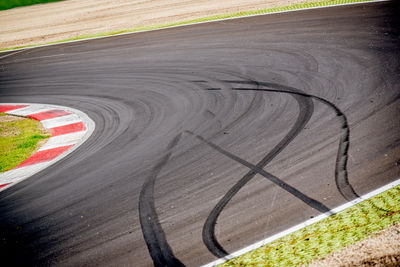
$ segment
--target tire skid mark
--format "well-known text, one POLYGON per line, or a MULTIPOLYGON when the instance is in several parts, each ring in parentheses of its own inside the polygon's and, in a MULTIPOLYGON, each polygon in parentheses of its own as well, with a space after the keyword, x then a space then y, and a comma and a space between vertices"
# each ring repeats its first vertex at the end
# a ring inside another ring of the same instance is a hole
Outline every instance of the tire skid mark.
MULTIPOLYGON (((339 192, 347 201, 359 197, 349 182, 347 172, 347 157, 349 146, 349 138, 350 132, 347 118, 343 112, 336 106, 327 100, 313 95, 308 94, 298 89, 277 84, 253 81, 230 81, 228 80, 223 82, 254 85, 258 88, 232 88, 232 90, 240 91, 244 91, 248 90, 291 94, 297 101, 300 109, 299 116, 295 124, 290 131, 285 137, 257 166, 261 169, 279 153, 287 144, 291 142, 304 127, 312 115, 312 111, 308 113, 308 117, 303 126, 300 118, 304 113, 304 109, 307 105, 313 109, 312 98, 327 105, 336 112, 337 116, 341 118, 343 124, 342 126, 343 132, 339 142, 339 147, 336 159, 335 170, 335 182, 339 192), (259 87, 271 87, 268 89, 264 89, 259 87), (302 101, 309 99, 306 104, 302 101)), ((229 255, 218 242, 215 235, 215 227, 217 219, 224 208, 237 192, 249 181, 257 174, 253 171, 251 171, 240 179, 226 194, 217 204, 211 212, 206 221, 203 227, 203 241, 212 254, 220 258, 229 255)))
POLYGON ((155 207, 154 198, 154 187, 156 178, 163 167, 167 163, 171 156, 173 149, 178 143, 182 135, 180 132, 168 145, 167 148, 167 153, 164 155, 153 169, 151 174, 146 179, 141 189, 139 200, 139 215, 142 232, 150 254, 155 266, 184 266, 174 255, 166 239, 165 234, 160 224, 155 207))
MULTIPOLYGON (((198 139, 217 151, 249 168, 252 176, 249 175, 238 183, 234 185, 228 193, 230 195, 235 195, 254 175, 252 174, 260 174, 272 182, 299 199, 311 207, 323 213, 329 213, 330 209, 320 202, 308 196, 280 179, 272 174, 240 158, 198 135, 195 134, 189 131, 184 131, 194 136, 198 139)), ((223 257, 229 255, 218 242, 215 235, 215 228, 216 220, 213 218, 218 218, 218 216, 231 198, 225 198, 223 201, 219 202, 218 208, 214 208, 213 211, 208 218, 203 228, 202 235, 203 240, 208 249, 217 257, 223 257)))
MULTIPOLYGON (((149 252, 155 266, 185 266, 174 255, 166 239, 165 234, 160 224, 154 202, 154 186, 156 178, 163 167, 169 160, 174 149, 179 142, 183 134, 190 134, 201 141, 222 154, 249 168, 251 170, 245 175, 233 186, 229 190, 221 199, 213 209, 209 215, 203 227, 202 234, 203 242, 211 253, 220 259, 228 255, 227 251, 220 245, 215 235, 215 227, 218 217, 226 206, 236 193, 250 181, 258 173, 280 187, 298 198, 311 207, 323 213, 329 213, 330 209, 320 202, 309 197, 295 188, 284 182, 277 177, 262 169, 274 158, 302 131, 312 116, 314 109, 313 99, 323 103, 335 111, 336 115, 342 119, 342 133, 340 138, 339 147, 336 159, 335 170, 335 180, 337 188, 343 197, 347 200, 352 200, 358 196, 349 182, 347 174, 347 157, 349 146, 349 138, 350 132, 346 115, 339 108, 329 101, 314 95, 308 94, 298 89, 277 84, 252 81, 223 81, 235 84, 256 85, 257 88, 232 88, 233 91, 253 91, 283 93, 289 94, 297 101, 299 108, 299 113, 296 121, 284 138, 259 162, 255 165, 227 151, 201 136, 187 130, 180 133, 168 144, 166 153, 160 160, 153 169, 151 175, 145 180, 140 194, 139 207, 140 221, 144 238, 146 242, 149 252)), ((208 88, 212 90, 221 90, 218 88, 208 88)))
MULTIPOLYGON (((260 88, 256 89, 250 88, 232 88, 232 90, 241 90, 246 91, 246 90, 270 92, 284 93, 301 96, 307 98, 314 99, 326 105, 330 108, 334 110, 336 114, 342 121, 342 131, 341 136, 339 142, 339 146, 336 159, 335 170, 335 183, 337 188, 340 193, 346 200, 350 201, 356 198, 360 197, 355 191, 348 179, 347 165, 349 145, 350 131, 347 117, 336 105, 329 101, 323 98, 314 95, 308 94, 304 92, 294 88, 287 86, 283 86, 279 84, 261 82, 257 82, 256 85, 260 85, 262 86, 269 87, 268 89, 260 88)), ((255 84, 254 82, 238 81, 225 81, 227 82, 243 84, 255 84)))
POLYGON ((235 161, 249 168, 251 171, 261 175, 280 187, 298 198, 313 208, 323 213, 330 212, 329 208, 320 202, 309 197, 295 188, 280 179, 272 174, 249 162, 225 150, 219 146, 207 140, 201 136, 193 133, 189 131, 184 132, 194 136, 198 139, 217 151, 235 161))
MULTIPOLYGON (((248 165, 243 164, 243 160, 231 154, 231 159, 235 159, 244 165, 250 167, 250 171, 239 180, 220 200, 210 213, 203 227, 202 237, 204 243, 210 252, 219 258, 227 256, 228 254, 218 242, 215 235, 215 226, 218 218, 222 211, 235 194, 258 173, 263 173, 262 175, 273 181, 289 192, 298 197, 303 201, 320 211, 323 212, 329 211, 329 209, 318 202, 308 197, 292 187, 286 184, 286 186, 279 182, 283 182, 278 178, 266 172, 262 169, 286 147, 303 129, 312 116, 314 108, 313 102, 310 98, 297 95, 293 95, 299 106, 299 114, 294 125, 282 140, 258 163, 253 168, 248 165)), ((222 149, 203 139, 206 143, 223 154, 227 155, 222 149)), ((260 83, 251 81, 252 84, 259 86, 260 83)), ((296 92, 300 92, 298 89, 292 89, 296 92)), ((254 91, 259 89, 250 89, 254 91)))

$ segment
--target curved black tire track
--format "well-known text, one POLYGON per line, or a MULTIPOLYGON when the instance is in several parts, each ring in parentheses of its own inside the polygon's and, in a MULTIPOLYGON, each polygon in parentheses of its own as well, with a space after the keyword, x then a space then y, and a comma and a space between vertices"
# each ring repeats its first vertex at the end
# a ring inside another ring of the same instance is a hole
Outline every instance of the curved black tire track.
POLYGON ((227 151, 214 143, 207 140, 201 136, 193 133, 189 131, 184 131, 194 136, 198 139, 217 151, 231 159, 241 164, 257 174, 259 174, 275 184, 291 194, 299 199, 311 207, 321 212, 325 213, 330 211, 330 209, 320 202, 306 195, 290 185, 286 183, 274 175, 251 163, 227 151))
MULTIPOLYGON (((314 95, 308 94, 292 87, 271 83, 260 82, 256 84, 261 85, 266 87, 270 87, 270 89, 263 89, 241 88, 233 88, 233 90, 250 90, 270 92, 276 92, 302 96, 302 97, 314 99, 324 104, 333 110, 337 116, 342 122, 341 132, 341 136, 339 142, 339 146, 336 159, 335 172, 335 183, 338 190, 341 194, 346 200, 350 201, 359 196, 355 191, 348 179, 347 165, 348 159, 348 153, 350 141, 350 131, 347 116, 336 105, 329 101, 323 98, 314 95)), ((230 81, 233 83, 242 83, 244 82, 238 81, 230 81)))
MULTIPOLYGON (((262 169, 291 142, 303 129, 312 116, 314 108, 312 100, 308 97, 302 96, 306 93, 293 88, 291 90, 299 94, 292 95, 297 102, 299 107, 298 117, 288 133, 256 166, 229 152, 198 135, 190 131, 183 131, 192 135, 217 151, 251 169, 245 176, 240 179, 218 203, 214 208, 208 217, 204 225, 202 233, 203 242, 212 254, 218 257, 223 257, 229 255, 218 242, 215 235, 215 225, 219 215, 230 200, 239 190, 257 174, 261 175, 280 187, 298 198, 311 207, 323 213, 328 212, 330 209, 318 201, 311 198, 301 192, 273 175, 262 169)), ((162 158, 144 184, 140 196, 139 208, 142 230, 151 256, 156 266, 174 266, 181 263, 175 258, 170 247, 167 242, 156 212, 153 195, 154 187, 154 183, 158 173, 167 162, 172 152, 172 148, 180 141, 181 134, 172 140, 167 149, 169 152, 162 158)))
POLYGON ((203 227, 202 237, 204 243, 211 253, 220 258, 228 255, 228 253, 217 240, 215 233, 215 226, 219 216, 231 199, 258 173, 262 175, 315 209, 323 213, 331 211, 321 203, 305 195, 294 188, 284 183, 278 178, 264 171, 263 168, 287 146, 303 129, 311 117, 313 112, 313 104, 311 99, 314 99, 327 105, 335 111, 337 116, 342 118, 343 125, 342 126, 343 132, 339 142, 339 145, 335 167, 335 182, 339 191, 346 200, 350 200, 359 197, 348 180, 347 169, 347 163, 350 131, 348 125, 347 117, 337 106, 325 99, 308 94, 298 89, 277 84, 253 81, 224 81, 229 83, 244 84, 269 87, 272 89, 252 88, 232 88, 232 90, 242 91, 248 91, 250 90, 268 92, 284 93, 292 95, 298 103, 299 107, 299 114, 295 123, 285 137, 255 166, 240 159, 234 159, 237 157, 199 136, 196 137, 218 151, 252 169, 236 183, 220 200, 210 213, 203 227))
POLYGON ((182 134, 178 134, 168 145, 166 154, 162 157, 158 163, 153 169, 151 175, 147 177, 142 187, 139 199, 139 213, 142 232, 148 248, 151 257, 155 266, 184 266, 174 255, 166 239, 165 234, 160 224, 154 202, 154 186, 157 175, 168 161, 173 151, 173 149, 178 143, 182 134))
MULTIPOLYGON (((205 244, 211 253, 218 257, 223 257, 229 255, 218 242, 215 233, 215 226, 219 216, 225 207, 237 192, 249 182, 258 172, 255 170, 251 169, 248 173, 239 180, 221 199, 213 209, 207 219, 203 227, 202 235, 204 244, 205 244)), ((302 97, 298 95, 293 95, 298 104, 299 108, 298 116, 294 124, 284 138, 255 166, 257 170, 261 170, 293 140, 303 129, 312 116, 314 106, 311 99, 302 97)), ((314 208, 320 206, 318 207, 325 212, 330 209, 320 205, 314 205, 314 208)), ((249 82, 258 85, 261 83, 254 82, 249 82)), ((233 81, 225 81, 230 83, 233 81)), ((287 188, 280 186, 287 190, 287 188)), ((297 93, 297 90, 293 91, 297 93)))

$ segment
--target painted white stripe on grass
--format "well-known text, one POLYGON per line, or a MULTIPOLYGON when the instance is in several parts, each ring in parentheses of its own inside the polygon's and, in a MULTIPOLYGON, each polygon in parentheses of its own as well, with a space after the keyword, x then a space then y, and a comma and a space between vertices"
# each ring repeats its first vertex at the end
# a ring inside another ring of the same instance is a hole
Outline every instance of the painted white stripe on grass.
MULTIPOLYGON (((274 12, 257 14, 251 15, 247 15, 235 17, 205 21, 172 26, 167 27, 163 27, 156 29, 138 31, 122 33, 103 36, 86 38, 84 39, 74 40, 41 45, 25 47, 25 48, 12 49, 4 51, 0 51, 0 54, 15 51, 44 47, 52 46, 56 45, 73 43, 77 42, 107 38, 118 36, 122 36, 132 34, 150 32, 162 30, 182 27, 195 25, 216 22, 231 20, 244 18, 276 14, 300 11, 333 7, 352 5, 373 3, 380 2, 387 2, 393 0, 374 0, 370 1, 368 0, 364 0, 366 1, 339 4, 323 6, 312 7, 295 9, 291 9, 283 11, 278 11, 274 12)), ((256 10, 242 11, 245 12, 258 11, 256 10)), ((221 15, 222 16, 226 14, 216 14, 215 16, 221 15)), ((12 54, 8 54, 2 57, 7 57, 12 54)), ((282 6, 281 8, 286 7, 282 6)))
POLYGON ((369 199, 375 196, 396 186, 400 185, 400 179, 395 181, 368 193, 354 200, 337 207, 326 213, 320 215, 290 228, 258 242, 246 247, 231 254, 223 258, 214 261, 202 266, 207 267, 215 266, 222 263, 251 251, 269 243, 301 229, 308 226, 318 222, 332 215, 344 210, 357 204, 361 202, 369 199))
POLYGON ((78 115, 72 114, 69 115, 67 115, 53 118, 39 121, 43 124, 43 126, 46 128, 52 128, 62 126, 79 122, 81 122, 81 120, 78 115))

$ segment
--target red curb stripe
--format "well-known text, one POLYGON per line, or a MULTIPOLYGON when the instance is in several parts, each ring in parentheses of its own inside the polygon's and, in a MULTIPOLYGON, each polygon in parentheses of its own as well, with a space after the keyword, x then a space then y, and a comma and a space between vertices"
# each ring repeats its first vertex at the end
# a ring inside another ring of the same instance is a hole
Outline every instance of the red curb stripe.
POLYGON ((50 149, 39 151, 34 154, 15 168, 18 168, 26 166, 43 162, 50 161, 69 149, 69 148, 73 146, 74 145, 67 145, 69 146, 64 146, 51 149, 50 149))
POLYGON ((53 118, 63 116, 73 114, 64 110, 56 109, 53 110, 51 110, 37 113, 28 115, 26 116, 32 118, 39 121, 53 118))
POLYGON ((0 105, 0 112, 5 112, 17 109, 23 108, 29 106, 27 105, 0 105))
POLYGON ((82 123, 84 122, 78 122, 72 124, 56 127, 50 129, 50 132, 51 136, 56 136, 70 133, 83 131, 84 130, 86 129, 84 124, 82 123))
POLYGON ((0 185, 0 188, 4 187, 12 183, 8 183, 0 185))

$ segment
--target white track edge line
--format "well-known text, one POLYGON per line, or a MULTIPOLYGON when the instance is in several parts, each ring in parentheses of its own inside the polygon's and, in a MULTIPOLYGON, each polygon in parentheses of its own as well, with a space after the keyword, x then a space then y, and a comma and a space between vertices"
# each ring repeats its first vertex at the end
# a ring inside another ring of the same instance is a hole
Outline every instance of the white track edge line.
MULTIPOLYGON (((220 19, 206 21, 186 24, 173 26, 162 28, 132 32, 128 32, 111 35, 95 37, 92 37, 84 39, 74 40, 62 42, 33 46, 22 48, 0 51, 0 53, 7 53, 17 51, 21 51, 36 48, 46 47, 51 46, 65 44, 73 43, 77 42, 94 40, 126 35, 133 34, 151 32, 156 31, 176 28, 208 23, 225 21, 237 19, 241 19, 249 17, 263 16, 277 14, 310 10, 317 9, 334 7, 352 5, 364 4, 380 2, 389 2, 394 0, 374 0, 370 1, 366 0, 365 1, 339 4, 323 6, 304 8, 289 10, 266 13, 257 14, 253 15, 247 15, 235 17, 220 19)), ((2 59, 17 53, 11 53, 0 57, 2 59)), ((247 11, 252 11, 251 9, 247 11)))
POLYGON ((2 56, 0 56, 0 59, 7 58, 5 57, 11 56, 15 54, 17 54, 24 51, 25 50, 29 49, 30 48, 35 48, 33 47, 25 47, 27 48, 22 48, 9 50, 1 51, 0 54, 2 53, 6 53, 10 52, 12 53, 7 54, 2 56), (11 52, 15 51, 14 53, 13 53, 11 52))
POLYGON ((208 267, 215 266, 222 263, 251 251, 287 235, 320 221, 330 216, 371 198, 400 184, 400 179, 398 179, 386 185, 372 191, 352 201, 346 203, 318 216, 308 220, 276 234, 232 253, 225 257, 221 258, 202 266, 203 267, 208 267))
MULTIPOLYGON (((95 128, 95 122, 85 113, 79 110, 69 107, 57 105, 48 104, 28 103, 0 103, 3 105, 37 105, 50 106, 59 109, 66 110, 78 115, 82 120, 86 127, 86 131, 84 136, 76 143, 70 148, 62 154, 51 160, 43 163, 42 168, 39 168, 33 171, 27 176, 22 179, 12 183, 0 189, 0 193, 1 192, 29 178, 35 174, 50 166, 59 161, 71 153, 75 150, 87 140, 92 134, 95 128)), ((1 174, 8 173, 5 172, 1 174)))

